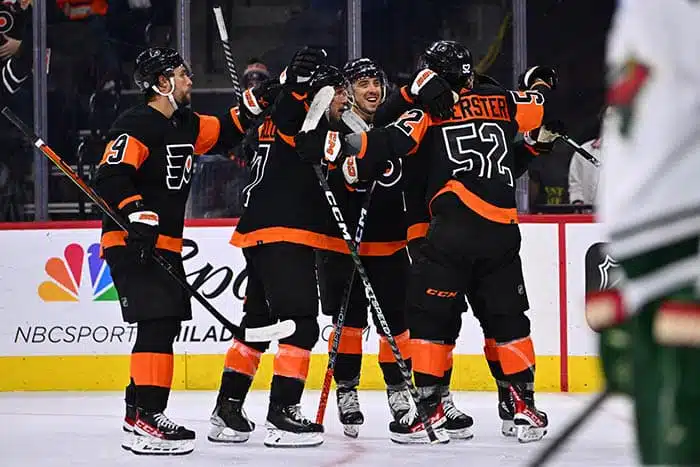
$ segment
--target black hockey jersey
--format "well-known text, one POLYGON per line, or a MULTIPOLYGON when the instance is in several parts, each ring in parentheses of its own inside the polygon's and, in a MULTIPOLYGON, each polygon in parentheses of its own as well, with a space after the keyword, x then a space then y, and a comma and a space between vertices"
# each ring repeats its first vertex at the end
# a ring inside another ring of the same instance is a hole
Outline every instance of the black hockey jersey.
MULTIPOLYGON (((149 105, 143 104, 129 109, 117 118, 110 131, 108 143, 98 169, 95 181, 95 188, 108 204, 126 216, 134 202, 141 201, 146 209, 155 212, 159 218, 159 235, 156 244, 157 248, 177 252, 181 252, 186 200, 189 194, 193 163, 193 156, 208 152, 217 144, 231 148, 243 138, 244 130, 237 107, 220 117, 200 115, 188 109, 179 109, 170 119, 149 105)), ((105 216, 103 222, 101 245, 103 249, 125 244, 125 233, 111 219, 105 216)))
POLYGON ((294 137, 299 131, 308 110, 307 95, 284 89, 279 96, 271 115, 260 128, 258 136, 259 148, 253 163, 250 183, 244 189, 244 211, 230 241, 232 245, 243 248, 270 243, 285 242, 305 245, 316 248, 347 253, 347 247, 343 239, 332 237, 337 227, 329 222, 330 210, 312 166, 302 160, 296 152, 294 137))
MULTIPOLYGON (((545 97, 549 89, 541 84, 535 91, 509 91, 493 86, 479 86, 474 89, 462 89, 451 119, 443 120, 432 117, 421 109, 414 108, 406 112, 397 120, 386 128, 369 131, 362 139, 364 143, 359 153, 371 159, 373 154, 384 152, 397 155, 412 154, 427 160, 425 167, 429 169, 426 191, 426 205, 430 208, 435 199, 446 193, 454 193, 462 203, 481 216, 497 223, 517 223, 517 214, 515 198, 516 163, 514 147, 514 138, 517 133, 532 130, 542 125, 545 111, 545 97)), ((362 163, 369 165, 377 163, 370 160, 359 160, 358 165, 362 163)))

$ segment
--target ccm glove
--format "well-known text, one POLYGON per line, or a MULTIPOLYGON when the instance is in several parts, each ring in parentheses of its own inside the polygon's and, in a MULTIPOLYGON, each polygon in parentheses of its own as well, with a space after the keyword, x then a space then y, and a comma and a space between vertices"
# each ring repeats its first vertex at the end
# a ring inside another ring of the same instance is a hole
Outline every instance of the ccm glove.
POLYGON ((282 86, 277 79, 271 79, 263 82, 254 87, 249 88, 244 91, 242 97, 243 105, 249 115, 253 117, 257 117, 261 114, 275 101, 281 90, 282 86))
POLYGON ((325 50, 321 48, 304 47, 304 48, 296 52, 290 63, 285 69, 280 76, 280 83, 292 86, 307 83, 311 78, 318 66, 325 63, 327 58, 327 54, 325 50))
POLYGON ((444 120, 452 117, 454 104, 458 101, 458 96, 453 91, 449 83, 427 67, 419 71, 413 76, 409 90, 411 95, 416 96, 419 103, 426 107, 431 116, 439 118, 444 120))
POLYGON ((520 75, 518 82, 518 86, 520 91, 529 90, 539 80, 544 81, 549 87, 552 90, 556 89, 559 80, 557 72, 554 68, 546 66, 533 66, 520 75))
POLYGON ((313 164, 319 164, 324 160, 331 163, 339 162, 342 154, 342 145, 343 139, 339 132, 315 129, 310 131, 298 133, 295 137, 295 143, 296 149, 301 159, 306 162, 313 164))
POLYGON ((159 218, 158 214, 145 208, 140 200, 129 205, 128 210, 124 210, 129 222, 129 230, 125 239, 127 248, 136 257, 138 264, 147 264, 151 259, 155 248, 158 235, 159 218))

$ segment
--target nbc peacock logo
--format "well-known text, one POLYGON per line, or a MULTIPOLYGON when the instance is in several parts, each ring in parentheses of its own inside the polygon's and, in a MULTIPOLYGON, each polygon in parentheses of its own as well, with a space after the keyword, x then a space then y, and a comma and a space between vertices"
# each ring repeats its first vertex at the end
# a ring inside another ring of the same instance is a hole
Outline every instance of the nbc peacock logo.
POLYGON ((107 264, 99 255, 99 243, 94 243, 87 248, 87 256, 84 248, 80 244, 73 243, 66 246, 63 257, 53 257, 48 259, 45 265, 45 270, 50 279, 41 283, 38 288, 38 293, 41 299, 46 302, 76 302, 80 300, 82 295, 87 295, 86 286, 83 282, 83 271, 85 263, 87 263, 90 280, 91 297, 93 301, 115 301, 119 299, 107 264))

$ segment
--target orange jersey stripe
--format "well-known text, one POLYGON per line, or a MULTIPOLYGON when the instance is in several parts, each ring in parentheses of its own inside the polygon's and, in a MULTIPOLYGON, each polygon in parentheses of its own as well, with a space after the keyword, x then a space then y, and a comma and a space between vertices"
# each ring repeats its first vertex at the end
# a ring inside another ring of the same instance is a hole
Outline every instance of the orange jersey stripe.
POLYGON ((277 134, 285 143, 291 147, 295 148, 296 144, 293 136, 286 135, 281 132, 277 129, 277 134))
POLYGON ((171 388, 173 374, 174 362, 174 358, 172 354, 144 352, 136 352, 131 355, 130 373, 136 385, 141 386, 154 386, 167 388, 171 388))
POLYGON ((462 203, 481 216, 494 222, 506 224, 518 224, 517 208, 500 208, 489 203, 470 191, 461 183, 455 180, 451 180, 446 183, 444 187, 437 192, 430 201, 430 205, 438 197, 444 193, 451 192, 458 196, 462 203))
POLYGON ((123 134, 107 143, 100 164, 118 164, 123 163, 131 165, 138 170, 148 157, 149 153, 148 147, 140 141, 132 136, 123 134))
POLYGON ((426 237, 429 227, 429 223, 425 222, 426 223, 420 223, 414 224, 408 227, 407 232, 407 241, 411 241, 420 238, 426 237))
POLYGON ((199 155, 207 152, 215 145, 219 138, 220 133, 221 123, 217 117, 197 114, 199 118, 199 130, 197 138, 195 142, 194 149, 195 154, 199 155))
MULTIPOLYGON (((346 243, 343 239, 296 228, 286 227, 269 227, 242 234, 235 230, 229 243, 241 249, 266 243, 286 242, 304 245, 315 248, 349 254, 349 250, 346 243)), ((407 241, 398 241, 394 242, 362 242, 359 254, 367 256, 388 256, 405 247, 407 241)))
POLYGON ((120 210, 132 202, 138 201, 143 199, 141 195, 134 195, 128 197, 121 201, 118 205, 118 209, 120 210))
MULTIPOLYGON (((101 238, 101 248, 104 249, 116 246, 125 246, 126 231, 110 231, 103 234, 101 238)), ((180 253, 182 250, 183 242, 183 238, 177 238, 159 234, 156 243, 156 248, 180 253)))

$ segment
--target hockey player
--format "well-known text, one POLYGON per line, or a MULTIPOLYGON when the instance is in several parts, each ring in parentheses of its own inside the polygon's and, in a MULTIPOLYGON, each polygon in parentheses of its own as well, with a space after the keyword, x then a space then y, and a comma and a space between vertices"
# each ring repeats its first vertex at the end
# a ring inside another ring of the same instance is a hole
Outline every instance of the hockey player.
MULTIPOLYGON (((252 181, 244 190, 246 208, 231 239, 233 245, 242 249, 246 259, 248 278, 242 326, 247 327, 274 322, 281 318, 295 320, 296 330, 292 336, 280 340, 275 358, 264 444, 269 447, 296 447, 320 445, 323 441, 323 426, 312 422, 301 414, 299 406, 309 367, 311 350, 318 340, 319 328, 317 320, 318 298, 314 249, 340 249, 346 245, 327 233, 329 210, 313 170, 298 158, 293 137, 301 128, 310 100, 321 87, 328 85, 337 88, 330 117, 338 120, 341 108, 347 104, 347 84, 339 69, 325 65, 326 54, 322 49, 304 48, 295 54, 282 76, 283 88, 269 119, 260 127, 258 153, 253 165, 252 181)), ((211 427, 208 438, 212 442, 233 443, 246 441, 256 425, 247 418, 242 406, 263 353, 270 343, 253 343, 235 340, 227 352, 217 403, 211 418, 211 427)))
MULTIPOLYGON (((405 222, 401 187, 402 179, 402 164, 398 161, 376 178, 363 231, 360 252, 392 333, 406 362, 410 366, 409 339, 404 317, 403 305, 406 287, 405 279, 408 268, 408 259, 405 249, 405 222)), ((350 295, 350 300, 343 323, 334 374, 339 418, 347 436, 357 437, 365 418, 360 409, 357 388, 360 378, 363 330, 367 327, 368 303, 360 280, 354 280, 350 295)), ((371 125, 378 108, 386 99, 387 81, 384 73, 371 59, 361 58, 347 62, 342 71, 350 83, 351 112, 355 112, 367 125, 371 125)), ((332 317, 335 325, 354 266, 349 255, 330 251, 321 251, 318 255, 318 267, 322 312, 332 317)), ((398 420, 410 410, 409 395, 386 338, 380 336, 379 361, 387 388, 389 407, 392 417, 398 420)), ((371 183, 351 186, 346 183, 340 170, 333 167, 329 171, 328 179, 351 232, 355 231, 362 207, 371 183)), ((342 241, 338 228, 332 228, 335 237, 342 241)), ((329 352, 334 338, 334 330, 329 337, 329 352)))
POLYGON ((168 401, 173 373, 173 342, 180 330, 181 321, 191 319, 190 296, 168 274, 151 259, 155 249, 184 276, 181 253, 185 206, 189 191, 194 155, 206 153, 216 144, 232 147, 243 135, 243 126, 236 107, 220 117, 195 114, 188 107, 192 83, 188 66, 174 49, 149 48, 136 58, 134 80, 145 95, 145 102, 126 111, 114 122, 95 180, 95 189, 116 211, 129 221, 129 233, 122 231, 108 216, 103 219, 101 246, 118 293, 124 321, 137 324, 137 335, 131 355, 130 382, 126 389, 126 413, 123 428, 129 435, 122 446, 137 454, 187 454, 193 450, 196 433, 171 421, 164 413, 168 401))
MULTIPOLYGON (((426 196, 431 213, 431 227, 412 265, 407 310, 407 318, 411 335, 414 376, 425 409, 435 426, 441 426, 445 420, 438 390, 449 360, 450 325, 454 318, 454 303, 466 293, 470 303, 495 340, 495 347, 515 409, 514 422, 520 442, 538 441, 546 433, 547 416, 534 405, 534 349, 530 336, 530 324, 525 312, 528 308, 519 255, 520 237, 515 206, 513 140, 516 133, 534 130, 551 120, 546 103, 550 86, 544 81, 550 77, 536 68, 526 78, 529 92, 508 91, 491 86, 474 86, 471 53, 460 44, 452 41, 437 41, 424 54, 425 68, 413 84, 414 92, 431 85, 436 74, 450 83, 458 99, 448 111, 427 113, 419 108, 411 109, 389 127, 346 136, 341 147, 328 152, 327 135, 320 132, 301 133, 297 137, 297 147, 303 156, 313 160, 319 153, 344 167, 354 166, 355 177, 362 178, 365 171, 371 173, 379 162, 372 159, 371 155, 412 155, 428 158, 430 170, 426 196), (357 154, 345 159, 341 154, 357 154)), ((391 424, 392 439, 402 443, 425 442, 425 429, 417 418, 391 424)), ((537 139, 552 138, 552 134, 544 128, 537 131, 537 139)))
POLYGON ((700 363, 700 319, 698 251, 700 232, 700 192, 697 188, 697 175, 700 171, 700 142, 697 122, 699 67, 696 57, 700 41, 697 26, 700 21, 700 3, 686 0, 668 0, 661 4, 652 0, 641 0, 634 2, 619 2, 608 41, 607 60, 611 78, 607 100, 612 109, 603 128, 604 160, 597 200, 598 212, 610 242, 606 249, 620 264, 625 276, 616 288, 588 296, 586 312, 589 325, 601 332, 601 356, 607 387, 610 391, 630 394, 634 398, 636 431, 641 464, 646 465, 700 466, 700 419, 697 414, 700 406, 700 387, 697 374, 700 363))

